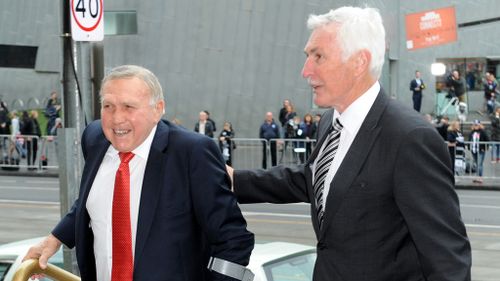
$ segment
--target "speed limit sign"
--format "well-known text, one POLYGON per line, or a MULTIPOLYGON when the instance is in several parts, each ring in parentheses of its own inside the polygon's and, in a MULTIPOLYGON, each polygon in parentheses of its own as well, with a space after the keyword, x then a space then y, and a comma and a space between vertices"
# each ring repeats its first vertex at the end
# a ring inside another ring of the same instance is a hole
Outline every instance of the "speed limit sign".
POLYGON ((103 0, 67 0, 70 1, 71 26, 72 39, 76 41, 102 41, 104 36, 103 4, 103 0))

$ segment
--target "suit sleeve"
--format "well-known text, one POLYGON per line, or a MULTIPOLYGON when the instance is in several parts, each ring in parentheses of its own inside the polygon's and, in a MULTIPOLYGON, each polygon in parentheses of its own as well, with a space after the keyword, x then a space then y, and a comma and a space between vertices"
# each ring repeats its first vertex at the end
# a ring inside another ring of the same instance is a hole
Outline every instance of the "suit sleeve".
POLYGON ((234 190, 239 203, 258 203, 262 202, 277 203, 286 203, 311 202, 307 190, 307 181, 304 170, 309 168, 304 165, 300 165, 296 167, 277 166, 267 170, 242 170, 234 172, 234 190))
MULTIPOLYGON (((223 159, 214 141, 208 138, 201 138, 194 147, 190 156, 190 170, 191 194, 195 215, 198 222, 206 234, 211 245, 212 252, 212 256, 243 265, 247 265, 254 243, 254 235, 246 229, 246 223, 237 204, 236 198, 229 188, 230 184, 230 180, 226 172, 223 159)), ((223 277, 215 273, 215 281, 223 277)))
MULTIPOLYGON (((56 237, 65 245, 70 248, 72 248, 75 246, 76 234, 76 211, 78 208, 81 195, 73 204, 70 210, 61 220, 52 231, 52 234, 56 237)), ((85 160, 87 157, 87 139, 89 136, 89 131, 95 132, 95 128, 100 121, 95 121, 88 126, 84 131, 81 138, 82 143, 81 145, 84 158, 85 160)))
POLYGON ((414 130, 408 134, 398 149, 398 155, 394 173, 394 193, 395 199, 408 227, 418 252, 420 263, 428 280, 454 281, 463 280, 470 280, 471 256, 471 249, 461 217, 458 198, 454 190, 454 179, 446 146, 432 128, 425 128, 421 127, 414 130))

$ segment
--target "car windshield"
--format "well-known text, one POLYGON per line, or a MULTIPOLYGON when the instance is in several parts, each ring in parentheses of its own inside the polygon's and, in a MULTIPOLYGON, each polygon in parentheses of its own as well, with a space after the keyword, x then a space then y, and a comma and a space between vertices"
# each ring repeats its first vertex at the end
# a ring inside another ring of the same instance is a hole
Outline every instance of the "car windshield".
POLYGON ((12 264, 12 262, 10 262, 0 261, 0 281, 3 281, 5 275, 12 264))
POLYGON ((264 270, 266 273, 267 280, 272 281, 311 281, 314 265, 316 258, 316 253, 309 253, 311 252, 303 254, 285 258, 278 261, 274 263, 264 265, 264 270))

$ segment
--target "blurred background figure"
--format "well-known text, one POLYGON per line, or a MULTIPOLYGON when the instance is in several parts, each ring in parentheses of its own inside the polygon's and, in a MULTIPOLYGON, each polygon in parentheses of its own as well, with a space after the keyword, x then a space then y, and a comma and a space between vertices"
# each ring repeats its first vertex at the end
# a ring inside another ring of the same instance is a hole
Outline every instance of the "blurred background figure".
POLYGON ((49 136, 50 132, 53 127, 54 127, 56 118, 60 117, 61 104, 59 99, 58 98, 57 92, 53 91, 51 94, 50 98, 47 103, 45 110, 45 115, 47 118, 47 124, 46 131, 49 136))
POLYGON ((480 120, 475 120, 472 126, 472 130, 469 137, 470 145, 470 150, 472 154, 477 173, 478 178, 473 180, 474 183, 483 183, 482 177, 483 175, 483 164, 487 147, 487 144, 483 143, 489 141, 489 138, 487 134, 484 130, 484 126, 481 124, 480 120))
POLYGON ((426 86, 421 78, 421 74, 418 70, 416 71, 415 72, 415 77, 410 83, 410 89, 412 92, 413 108, 418 112, 420 112, 422 102, 423 92, 426 86))
MULTIPOLYGON (((264 139, 269 143, 270 149, 272 166, 276 166, 277 160, 276 141, 271 141, 272 139, 276 139, 280 138, 280 130, 279 126, 275 122, 273 118, 273 112, 267 112, 263 123, 260 128, 259 133, 259 138, 264 139)), ((267 144, 263 140, 263 155, 262 168, 267 170, 267 144)))
POLYGON ((461 125, 460 121, 456 120, 451 122, 448 128, 448 133, 447 137, 449 152, 451 158, 452 168, 455 175, 464 175, 466 166, 465 159, 465 145, 464 141, 465 141, 464 137, 461 131, 461 125))
POLYGON ((484 102, 484 109, 486 109, 487 114, 493 114, 496 105, 497 87, 497 83, 495 78, 493 74, 486 72, 484 82, 483 80, 484 97, 485 101, 484 102))
POLYGON ((214 137, 214 128, 212 122, 208 121, 208 115, 205 111, 201 111, 199 114, 199 120, 195 125, 194 131, 212 138, 214 137))
POLYGON ((500 107, 497 107, 494 114, 490 115, 491 127, 491 141, 496 142, 492 145, 491 154, 491 163, 500 163, 500 107))
POLYGON ((5 102, 1 101, 0 102, 0 147, 2 151, 2 159, 0 159, 0 161, 4 161, 8 156, 8 135, 10 135, 10 122, 9 111, 5 102))
MULTIPOLYGON (((303 134, 306 140, 312 140, 316 139, 316 132, 317 128, 316 124, 313 120, 312 114, 308 113, 304 115, 304 119, 301 125, 301 128, 303 132, 303 134)), ((312 150, 313 144, 312 142, 306 142, 305 147, 306 147, 305 158, 308 159, 312 150)))
POLYGON ((221 132, 219 136, 219 146, 225 161, 227 165, 232 166, 232 159, 233 149, 237 148, 236 147, 235 144, 232 140, 233 137, 234 139, 234 132, 231 123, 226 121, 223 126, 223 130, 221 132))

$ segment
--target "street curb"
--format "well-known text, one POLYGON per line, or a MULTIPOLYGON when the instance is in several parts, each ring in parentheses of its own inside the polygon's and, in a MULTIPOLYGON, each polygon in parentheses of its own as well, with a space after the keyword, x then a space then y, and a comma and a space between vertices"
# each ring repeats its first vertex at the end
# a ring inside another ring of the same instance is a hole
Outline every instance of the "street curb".
POLYGON ((29 177, 50 177, 57 178, 60 176, 59 175, 58 171, 52 170, 44 170, 24 171, 10 171, 0 170, 0 176, 8 176, 29 177))

